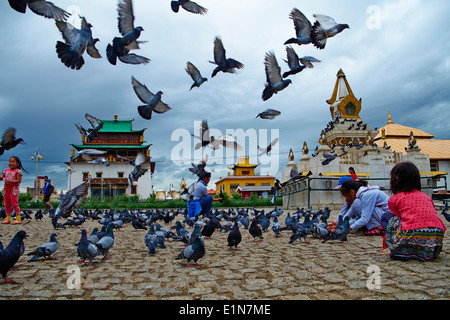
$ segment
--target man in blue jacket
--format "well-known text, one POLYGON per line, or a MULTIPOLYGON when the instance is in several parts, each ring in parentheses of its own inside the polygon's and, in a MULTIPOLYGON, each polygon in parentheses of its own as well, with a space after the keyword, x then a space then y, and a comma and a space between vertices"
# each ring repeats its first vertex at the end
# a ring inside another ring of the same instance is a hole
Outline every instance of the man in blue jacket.
POLYGON ((45 180, 43 191, 44 196, 43 201, 44 202, 46 206, 46 210, 53 208, 53 207, 50 202, 50 197, 54 190, 54 188, 51 184, 51 182, 48 178, 48 176, 44 176, 44 182, 45 180))
POLYGON ((199 215, 197 214, 201 213, 205 214, 211 211, 212 203, 214 201, 219 201, 223 199, 213 199, 213 196, 209 195, 208 194, 207 186, 210 181, 211 177, 211 172, 206 172, 202 179, 201 177, 199 180, 194 186, 193 194, 192 195, 194 200, 190 202, 189 206, 193 205, 192 208, 195 208, 195 202, 198 202, 201 208, 200 213, 197 205, 197 212, 189 214, 189 217, 199 215))

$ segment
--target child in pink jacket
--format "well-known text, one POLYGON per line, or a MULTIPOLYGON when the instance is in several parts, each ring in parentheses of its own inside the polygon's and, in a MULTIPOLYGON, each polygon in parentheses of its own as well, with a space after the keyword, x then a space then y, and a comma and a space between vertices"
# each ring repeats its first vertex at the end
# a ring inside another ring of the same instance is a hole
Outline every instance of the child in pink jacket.
POLYGON ((14 156, 9 159, 8 168, 3 171, 2 175, 0 175, 0 180, 4 180, 6 182, 4 183, 3 196, 5 205, 6 215, 7 215, 6 220, 1 223, 4 224, 11 224, 11 214, 13 208, 16 215, 16 219, 13 224, 21 224, 20 209, 18 203, 19 190, 19 186, 22 180, 23 172, 20 170, 21 166, 21 160, 17 157, 14 156))
POLYGON ((423 261, 431 261, 439 256, 442 249, 442 243, 446 229, 442 221, 437 214, 432 199, 421 191, 420 174, 416 166, 410 162, 404 162, 396 165, 391 171, 391 181, 390 179, 391 190, 394 195, 390 197, 388 204, 393 216, 389 221, 386 230, 386 236, 385 240, 390 252, 390 258, 400 260, 417 259, 423 261))

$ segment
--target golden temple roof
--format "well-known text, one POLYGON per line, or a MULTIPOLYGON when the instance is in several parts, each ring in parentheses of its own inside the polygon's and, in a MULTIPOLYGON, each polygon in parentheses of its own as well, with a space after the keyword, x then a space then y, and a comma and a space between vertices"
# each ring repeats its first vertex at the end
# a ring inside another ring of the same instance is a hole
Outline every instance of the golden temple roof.
POLYGON ((431 134, 419 129, 406 126, 394 123, 391 118, 390 111, 388 115, 389 120, 386 125, 380 128, 378 135, 374 139, 376 144, 382 147, 386 141, 387 146, 391 146, 393 151, 406 154, 405 148, 408 147, 409 139, 412 132, 415 139, 417 146, 421 149, 421 153, 427 154, 430 156, 430 160, 450 160, 450 140, 432 139, 435 136, 431 134))

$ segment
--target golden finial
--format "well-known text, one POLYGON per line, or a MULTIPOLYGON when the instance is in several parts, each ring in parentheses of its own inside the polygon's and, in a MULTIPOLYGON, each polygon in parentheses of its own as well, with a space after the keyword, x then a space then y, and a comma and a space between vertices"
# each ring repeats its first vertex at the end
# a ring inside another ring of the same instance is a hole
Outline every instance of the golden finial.
POLYGON ((290 148, 289 157, 289 161, 294 161, 295 157, 294 156, 293 150, 291 149, 290 148))
POLYGON ((388 120, 387 124, 394 124, 394 122, 392 120, 391 115, 389 109, 388 111, 388 120))
POLYGON ((309 149, 308 149, 306 141, 305 141, 303 145, 302 152, 305 156, 306 155, 309 153, 309 149))

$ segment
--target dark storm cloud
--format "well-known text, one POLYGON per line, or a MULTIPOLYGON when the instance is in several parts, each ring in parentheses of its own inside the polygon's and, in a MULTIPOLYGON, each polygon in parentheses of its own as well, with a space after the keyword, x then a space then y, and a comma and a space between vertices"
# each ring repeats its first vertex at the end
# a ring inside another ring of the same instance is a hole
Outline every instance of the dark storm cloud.
MULTIPOLYGON (((290 0, 280 2, 266 0, 230 1, 206 0, 201 4, 210 10, 203 17, 183 11, 175 15, 170 8, 170 1, 134 0, 136 24, 145 27, 140 39, 146 42, 137 53, 153 60, 147 66, 111 65, 107 62, 105 48, 118 33, 116 1, 57 0, 57 5, 66 10, 84 15, 93 26, 92 33, 101 40, 97 45, 103 58, 98 60, 85 56, 85 64, 79 72, 68 69, 58 59, 55 50, 56 41, 62 38, 53 21, 28 12, 23 15, 11 9, 6 0, 0 3, 1 41, 6 44, 0 52, 0 131, 13 126, 26 143, 0 157, 0 167, 6 167, 8 156, 15 155, 21 157, 29 173, 20 187, 32 186, 36 167, 29 157, 38 147, 47 156, 39 165, 39 175, 50 175, 58 189, 67 189, 66 161, 70 158, 71 143, 81 143, 81 138, 74 124, 88 125, 83 115, 87 112, 101 119, 112 119, 115 113, 121 119, 135 119, 132 126, 136 129, 147 128, 144 139, 151 144, 152 160, 157 162, 153 183, 156 188, 167 188, 171 183, 177 187, 183 175, 188 183, 193 179, 186 164, 175 163, 170 159, 171 151, 178 142, 171 140, 172 131, 182 128, 194 133, 194 121, 208 119, 210 126, 223 132, 227 129, 280 129, 278 178, 287 163, 289 148, 294 150, 296 161, 300 158, 302 145, 305 140, 310 150, 314 150, 321 131, 331 119, 328 104, 324 101, 330 98, 335 84, 337 71, 342 68, 357 98, 363 98, 361 116, 372 128, 384 126, 389 109, 396 123, 420 128, 442 139, 450 139, 447 121, 449 107, 450 59, 447 54, 450 44, 449 23, 446 16, 450 8, 449 2, 444 0, 352 1, 339 2, 327 0, 306 3, 290 0), (329 40, 324 51, 310 46, 293 47, 300 56, 311 55, 321 60, 313 70, 305 70, 292 78, 293 84, 264 103, 260 97, 265 84, 264 53, 273 50, 283 71, 287 70, 284 42, 295 34, 289 13, 295 6, 313 21, 313 13, 329 14, 338 22, 350 24, 350 29, 329 40), (131 88, 131 75, 154 92, 163 91, 163 100, 173 109, 148 121, 141 119, 136 109, 140 102, 131 88), (233 75, 221 73, 211 80, 214 36, 221 36, 228 55, 244 63, 246 67, 233 75), (209 81, 189 92, 191 79, 184 70, 187 61, 191 61, 209 81), (272 121, 255 119, 256 115, 267 108, 280 109, 281 115, 272 121)), ((228 172, 225 165, 210 165, 214 181, 228 172)))

